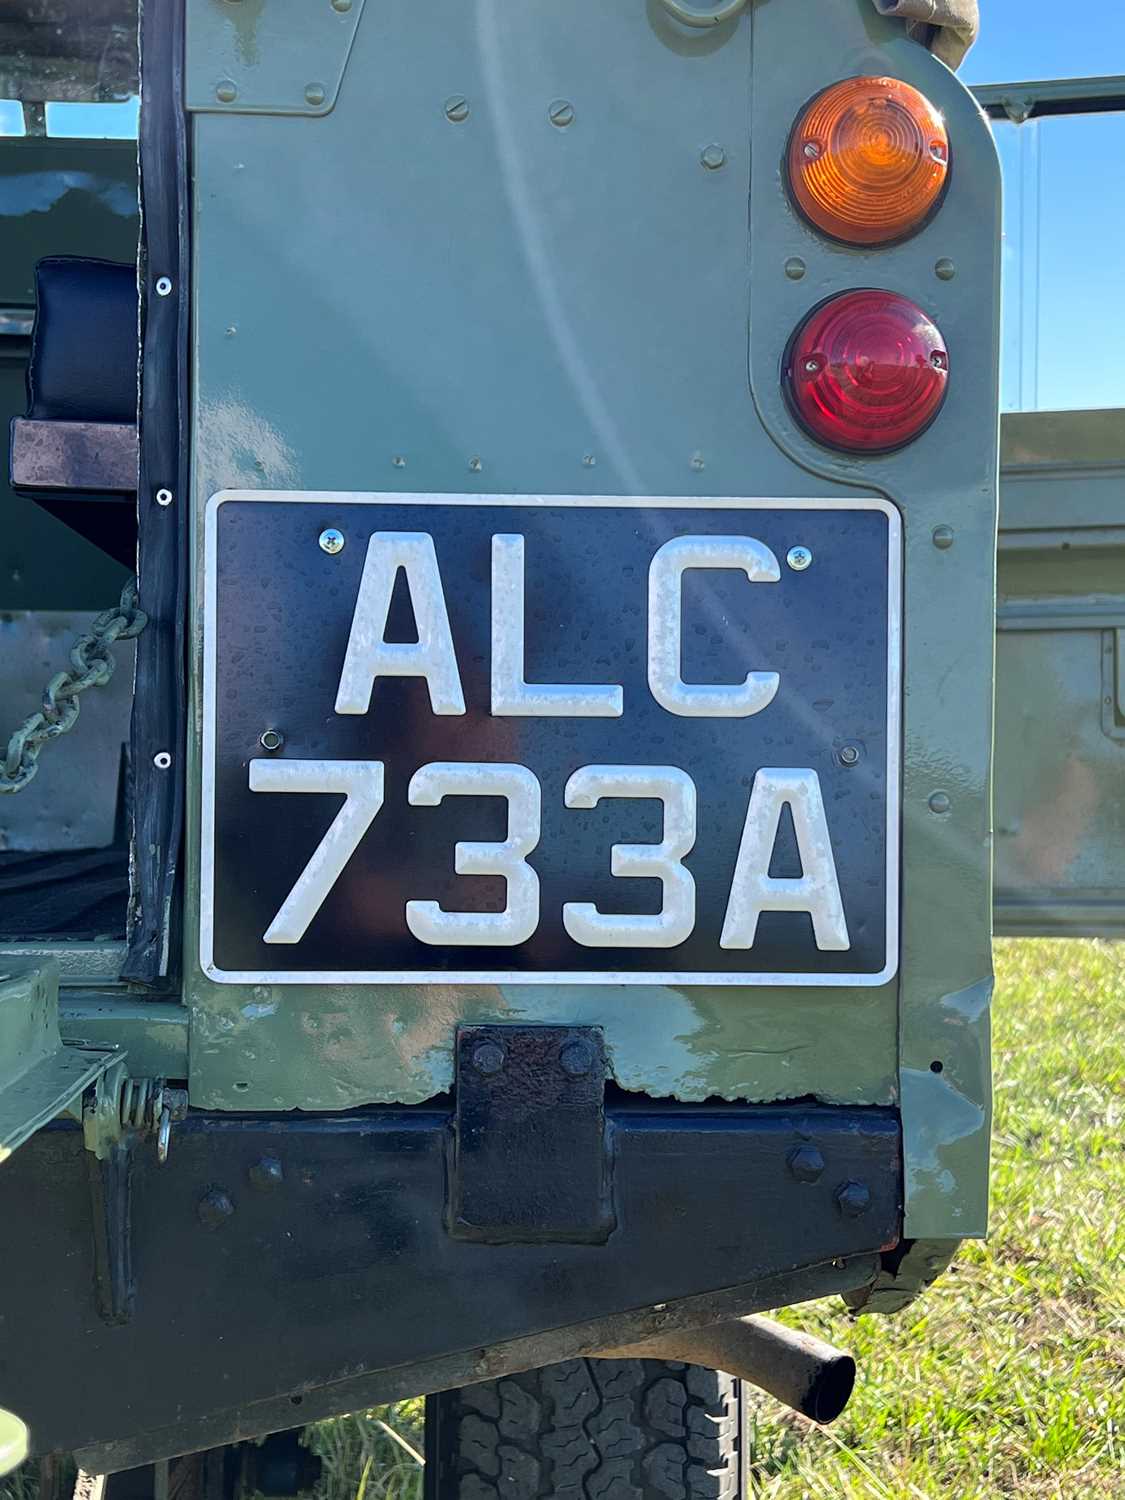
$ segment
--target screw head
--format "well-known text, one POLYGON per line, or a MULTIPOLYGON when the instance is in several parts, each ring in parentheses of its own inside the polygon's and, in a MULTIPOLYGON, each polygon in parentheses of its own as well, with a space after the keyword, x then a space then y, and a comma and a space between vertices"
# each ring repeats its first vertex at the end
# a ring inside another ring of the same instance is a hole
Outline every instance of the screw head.
POLYGON ((342 14, 348 12, 351 8, 352 0, 331 0, 332 8, 342 14))
POLYGON ((804 360, 803 367, 804 372, 809 375, 816 375, 823 369, 823 360, 818 356, 812 356, 804 360))
POLYGON ((558 99, 550 104, 548 113, 551 124, 559 128, 564 128, 573 123, 575 112, 573 106, 569 101, 558 99))
POLYGON ((173 494, 171 490, 167 488, 161 488, 156 491, 155 498, 156 504, 163 508, 171 506, 173 502, 173 494))
POLYGON ((272 1156, 263 1156, 249 1167, 248 1176, 251 1184, 260 1189, 267 1190, 280 1186, 284 1180, 284 1170, 280 1160, 272 1156))
POLYGON ((710 144, 702 151, 700 160, 705 169, 713 171, 719 169, 725 164, 726 158, 725 148, 718 144, 710 144))
POLYGON ((159 276, 155 283, 155 290, 158 296, 162 297, 166 297, 170 295, 173 289, 173 284, 171 279, 167 276, 159 276))
POLYGON ((784 266, 785 275, 791 280, 797 281, 803 278, 806 273, 806 264, 802 258, 795 256, 787 259, 784 266))
POLYGON ((479 456, 473 455, 468 462, 468 467, 471 472, 480 472, 482 468, 482 461, 479 456))
POLYGON ((204 1227, 210 1229, 217 1229, 233 1215, 235 1206, 228 1193, 224 1189, 215 1188, 208 1191, 197 1203, 197 1216, 204 1227))
POLYGON ((318 83, 310 83, 305 87, 304 94, 306 102, 312 107, 321 107, 326 101, 326 89, 318 83))
POLYGON ((284 736, 280 731, 268 727, 260 736, 260 742, 261 748, 269 752, 275 752, 284 745, 284 736))
POLYGON ((813 560, 813 555, 810 549, 802 545, 796 545, 788 550, 786 557, 787 565, 794 571, 803 571, 809 568, 813 560))
POLYGON ((594 1051, 589 1042, 582 1039, 574 1039, 564 1044, 560 1051, 560 1063, 564 1071, 571 1077, 582 1077, 590 1071, 594 1063, 594 1051))
POLYGON ((855 766, 858 762, 861 754, 859 747, 853 744, 845 744, 838 750, 838 759, 842 766, 849 767, 855 766))
POLYGON ((836 1201, 841 1213, 846 1217, 860 1217, 870 1206, 872 1196, 866 1183, 852 1180, 841 1185, 836 1192, 836 1201))
POLYGON ((463 122, 469 115, 469 105, 465 96, 459 94, 451 96, 445 101, 444 110, 447 119, 452 122, 457 123, 463 122))
POLYGON ((170 768, 172 764, 172 757, 170 753, 166 751, 160 751, 153 755, 153 763, 156 768, 162 770, 166 770, 170 768))
POLYGON ((806 142, 802 148, 802 153, 805 159, 812 161, 820 157, 822 148, 818 142, 810 140, 806 142))
POLYGON ((504 1048, 494 1041, 481 1041, 474 1047, 471 1060, 474 1068, 479 1072, 487 1076, 495 1075, 503 1068, 505 1057, 504 1048))
POLYGON ((821 1151, 814 1146, 806 1144, 792 1149, 787 1158, 788 1168, 793 1177, 799 1181, 809 1183, 817 1181, 823 1173, 825 1163, 821 1151))
POLYGON ((941 257, 935 263, 934 270, 935 274, 938 278, 946 281, 951 280, 956 276, 956 269, 955 264, 951 258, 947 257, 941 257))
POLYGON ((345 536, 337 529, 332 527, 323 529, 318 538, 318 544, 325 553, 333 556, 339 554, 345 546, 345 536))
POLYGON ((223 80, 216 86, 215 93, 218 101, 224 103, 232 103, 237 97, 237 87, 231 80, 223 80))
POLYGON ((929 810, 938 815, 947 814, 951 808, 951 798, 943 791, 934 791, 928 799, 929 810))
POLYGON ((954 531, 952 527, 947 525, 938 525, 932 532, 933 545, 941 550, 947 550, 954 544, 954 531))

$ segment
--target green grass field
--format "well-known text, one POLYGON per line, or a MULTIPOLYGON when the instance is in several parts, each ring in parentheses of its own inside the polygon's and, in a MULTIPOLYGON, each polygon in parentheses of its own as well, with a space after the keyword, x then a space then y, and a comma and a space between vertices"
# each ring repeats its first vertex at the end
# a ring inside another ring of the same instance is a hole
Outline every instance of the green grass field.
MULTIPOLYGON (((852 1404, 832 1428, 817 1428, 763 1396, 751 1395, 752 1494, 760 1500, 908 1500, 913 1497, 971 1500, 1016 1495, 1031 1500, 1125 1498, 1125 944, 1034 940, 997 943, 994 1024, 995 1112, 990 1240, 965 1246, 951 1269, 918 1304, 892 1318, 852 1317, 829 1303, 798 1310, 790 1319, 855 1352, 861 1370, 852 1404)), ((386 1431, 389 1424, 417 1449, 421 1442, 421 1402, 320 1425, 314 1440, 326 1461, 322 1500, 416 1500, 421 1490, 419 1465, 386 1431)))

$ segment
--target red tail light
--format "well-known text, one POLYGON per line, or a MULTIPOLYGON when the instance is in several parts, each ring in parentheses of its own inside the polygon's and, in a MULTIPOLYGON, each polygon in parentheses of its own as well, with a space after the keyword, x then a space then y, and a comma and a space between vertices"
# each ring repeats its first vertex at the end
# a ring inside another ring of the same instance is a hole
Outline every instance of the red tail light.
POLYGON ((905 297, 885 291, 866 289, 838 295, 813 310, 792 338, 786 360, 785 385, 799 420, 816 440, 842 450, 875 453, 888 451, 915 439, 935 417, 944 399, 948 378, 948 355, 938 329, 921 309, 905 297))

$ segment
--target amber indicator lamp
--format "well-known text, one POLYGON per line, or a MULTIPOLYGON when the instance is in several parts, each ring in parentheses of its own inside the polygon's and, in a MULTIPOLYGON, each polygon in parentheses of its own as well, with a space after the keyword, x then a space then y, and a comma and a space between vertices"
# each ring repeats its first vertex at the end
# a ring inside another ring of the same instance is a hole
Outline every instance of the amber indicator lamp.
POLYGON ((918 90, 897 79, 864 76, 843 80, 822 91, 806 107, 793 129, 788 150, 788 177, 793 199, 807 220, 825 234, 851 245, 885 244, 911 234, 925 222, 942 197, 950 167, 949 141, 942 116, 918 90))

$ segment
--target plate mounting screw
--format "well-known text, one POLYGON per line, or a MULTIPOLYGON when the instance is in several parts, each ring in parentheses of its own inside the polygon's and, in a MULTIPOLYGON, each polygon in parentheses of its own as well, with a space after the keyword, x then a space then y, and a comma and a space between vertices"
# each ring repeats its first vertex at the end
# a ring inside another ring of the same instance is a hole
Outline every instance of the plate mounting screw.
POLYGON ((172 764, 172 757, 170 753, 166 751, 160 751, 153 755, 153 763, 156 768, 162 770, 166 770, 170 768, 172 764))
POLYGON ((335 528, 330 527, 325 529, 319 534, 318 543, 322 551, 329 555, 335 556, 342 551, 345 545, 345 538, 342 532, 335 528))
POLYGON ((170 295, 173 289, 173 284, 171 279, 167 276, 159 276, 155 282, 155 290, 158 296, 162 297, 166 297, 170 295))
POLYGON ((573 106, 569 101, 558 99, 551 103, 548 111, 550 122, 558 128, 564 128, 570 125, 576 116, 573 106))
POLYGON ((856 765, 860 758, 860 751, 858 746, 849 743, 842 746, 838 753, 838 758, 841 764, 846 767, 851 767, 856 765))
POLYGON ((163 508, 171 506, 173 502, 173 492, 167 488, 160 488, 156 491, 155 500, 157 505, 163 508))
POLYGON ((786 560, 790 569, 799 572, 804 571, 809 568, 813 560, 813 555, 810 549, 802 545, 797 545, 790 548, 786 555, 786 560))
POLYGON ((494 1041, 481 1041, 473 1049, 471 1059, 473 1067, 479 1072, 489 1076, 497 1074, 503 1067, 505 1059, 504 1048, 494 1041))
POLYGON ((581 1077, 588 1073, 593 1065, 594 1059, 593 1049, 588 1042, 578 1039, 565 1043, 560 1052, 560 1063, 564 1071, 571 1077, 581 1077))
POLYGON ((947 525, 938 525, 932 532, 933 545, 941 550, 947 550, 954 544, 954 531, 952 527, 947 525))
POLYGON ((279 730, 268 728, 262 732, 259 742, 262 748, 268 752, 275 752, 284 745, 284 736, 279 730))
POLYGON ((469 104, 464 95, 454 95, 445 100, 444 111, 447 119, 454 123, 463 122, 469 115, 469 104))
POLYGON ((319 107, 324 104, 326 97, 326 92, 324 87, 318 83, 311 83, 304 89, 304 96, 307 103, 312 107, 319 107))

